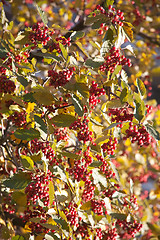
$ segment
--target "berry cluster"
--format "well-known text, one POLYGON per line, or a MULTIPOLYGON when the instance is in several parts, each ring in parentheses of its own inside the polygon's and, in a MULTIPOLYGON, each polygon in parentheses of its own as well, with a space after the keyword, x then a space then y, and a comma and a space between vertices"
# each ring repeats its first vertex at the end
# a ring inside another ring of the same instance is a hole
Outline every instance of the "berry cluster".
POLYGON ((147 96, 150 97, 152 96, 152 85, 150 81, 149 80, 149 76, 147 76, 149 75, 145 76, 144 80, 145 79, 144 81, 145 87, 147 90, 147 96))
POLYGON ((62 140, 67 141, 68 139, 67 128, 58 128, 60 129, 55 129, 54 134, 55 137, 57 141, 58 142, 62 140))
MULTIPOLYGON (((28 51, 26 51, 22 53, 13 53, 13 52, 11 49, 10 52, 7 52, 5 57, 3 59, 2 57, 3 63, 3 64, 7 66, 7 68, 11 69, 9 70, 13 70, 12 68, 12 64, 14 58, 14 62, 17 64, 19 64, 23 62, 24 63, 28 63, 28 59, 27 59, 30 55, 28 51)), ((0 69, 0 75, 2 76, 6 75, 6 67, 1 66, 0 69)), ((18 69, 18 68, 15 64, 15 68, 18 69)))
POLYGON ((44 172, 40 172, 40 170, 36 170, 37 175, 31 177, 31 181, 26 188, 25 191, 27 198, 27 204, 28 206, 34 204, 32 205, 36 205, 38 199, 42 201, 44 201, 43 202, 45 206, 49 206, 49 192, 48 194, 49 188, 49 181, 53 180, 52 179, 52 174, 49 170, 47 174, 47 176, 44 172))
POLYGON ((112 139, 112 137, 110 137, 108 142, 107 143, 103 143, 101 147, 105 153, 106 151, 108 155, 114 155, 114 152, 116 148, 116 146, 118 142, 117 138, 112 139))
POLYGON ((116 225, 120 226, 123 230, 125 232, 119 233, 120 238, 123 239, 125 233, 128 232, 126 233, 130 235, 130 237, 135 237, 135 234, 142 228, 142 224, 138 223, 136 220, 132 222, 133 221, 122 220, 118 219, 117 218, 116 225))
MULTIPOLYGON (((54 161, 52 160, 56 158, 54 158, 55 156, 55 155, 54 151, 50 145, 49 142, 45 142, 39 141, 35 139, 36 140, 32 140, 31 143, 30 149, 32 153, 37 153, 41 150, 42 152, 49 161, 54 161)), ((55 164, 58 164, 56 159, 55 162, 55 164)))
POLYGON ((12 122, 12 124, 18 127, 22 127, 22 125, 24 129, 25 128, 27 123, 26 120, 26 113, 25 111, 19 112, 15 111, 13 114, 8 117, 8 120, 12 122))
POLYGON ((2 208, 4 212, 8 212, 10 214, 14 214, 15 212, 16 203, 13 202, 12 197, 12 192, 8 194, 7 192, 3 198, 2 196, 2 208))
POLYGON ((117 230, 114 226, 114 228, 106 230, 108 231, 106 233, 105 231, 104 238, 106 240, 117 240, 117 235, 118 237, 117 230))
POLYGON ((104 196, 105 196, 109 198, 110 198, 110 200, 114 199, 112 198, 113 194, 117 191, 114 189, 108 189, 103 191, 104 196))
POLYGON ((33 207, 32 211, 29 207, 26 208, 28 209, 24 211, 24 214, 23 219, 24 223, 29 222, 28 228, 29 227, 32 234, 47 233, 49 232, 49 229, 46 228, 41 225, 42 224, 46 223, 47 221, 47 216, 46 211, 42 206, 38 205, 37 206, 33 206, 33 207), (29 220, 31 219, 34 218, 38 218, 40 223, 32 222, 29 220))
POLYGON ((105 159, 101 156, 97 154, 96 156, 97 160, 101 162, 100 171, 104 173, 106 178, 108 179, 109 178, 115 177, 115 173, 112 172, 114 171, 112 171, 110 166, 105 159))
MULTIPOLYGON (((43 23, 37 22, 39 23, 34 24, 32 27, 31 31, 29 35, 29 39, 34 45, 33 49, 34 48, 38 45, 38 43, 44 44, 43 45, 45 46, 50 39, 48 27, 47 26, 43 26, 43 23)), ((28 46, 28 45, 29 44, 25 45, 28 46)))
POLYGON ((16 88, 16 87, 13 81, 12 81, 7 78, 8 77, 4 75, 0 75, 0 93, 8 93, 10 94, 14 92, 16 88))
MULTIPOLYGON (((26 211, 24 211, 23 221, 25 222, 30 222, 30 224, 29 223, 29 227, 33 233, 39 233, 43 232, 46 233, 50 230, 43 227, 38 223, 32 222, 31 223, 30 220, 32 218, 36 218, 37 216, 40 220, 40 223, 44 223, 47 221, 47 209, 46 207, 49 207, 49 181, 52 181, 53 174, 48 170, 47 174, 37 169, 36 171, 36 175, 31 174, 31 181, 26 188, 25 191, 27 198, 27 206, 28 206, 26 211), (44 207, 40 206, 39 201, 43 202, 43 203, 45 207, 44 207)), ((54 200, 53 203, 51 204, 54 204, 54 200)))
POLYGON ((56 42, 51 43, 49 47, 49 51, 51 52, 55 50, 59 53, 61 53, 61 49, 59 43, 59 42, 63 45, 65 46, 66 45, 70 46, 71 44, 71 38, 70 37, 66 39, 65 37, 58 37, 54 40, 56 40, 56 42))
POLYGON ((141 23, 146 19, 145 15, 142 15, 140 11, 139 6, 138 7, 135 3, 135 1, 131 1, 131 3, 134 7, 133 11, 128 13, 129 17, 131 17, 131 15, 134 15, 135 20, 133 22, 133 26, 137 26, 141 24, 139 23, 141 23))
POLYGON ((85 181, 84 192, 83 190, 82 199, 85 203, 86 202, 90 201, 94 196, 95 186, 92 184, 91 179, 90 181, 89 179, 85 181))
POLYGON ((88 123, 89 121, 86 117, 85 115, 83 120, 79 117, 77 121, 76 121, 72 124, 71 124, 69 128, 74 130, 78 131, 77 133, 77 137, 79 141, 83 141, 85 143, 88 141, 93 142, 92 133, 93 132, 89 131, 88 123))
POLYGON ((75 226, 78 227, 79 227, 79 226, 78 222, 82 219, 80 218, 79 218, 76 208, 79 207, 75 204, 72 203, 74 202, 70 202, 68 206, 68 209, 64 211, 65 215, 66 215, 67 219, 70 223, 70 224, 75 226))
POLYGON ((80 161, 75 161, 74 163, 74 167, 72 168, 67 168, 67 170, 69 173, 69 174, 74 176, 74 180, 75 178, 78 182, 79 181, 81 180, 86 181, 92 173, 92 171, 90 171, 88 172, 86 167, 83 165, 81 167, 81 165, 80 161))
POLYGON ((103 238, 103 236, 102 229, 100 228, 96 228, 96 236, 95 240, 98 240, 103 238))
POLYGON ((94 82, 96 81, 92 81, 89 91, 90 95, 89 99, 89 103, 92 109, 94 109, 94 108, 97 104, 101 102, 101 100, 99 99, 96 98, 106 94, 105 90, 103 89, 105 88, 98 88, 98 84, 96 83, 94 82))
POLYGON ((124 55, 120 55, 120 49, 116 49, 115 47, 112 47, 109 52, 111 54, 105 57, 105 62, 101 65, 99 69, 101 69, 99 70, 103 72, 107 71, 111 71, 109 72, 113 73, 116 67, 116 66, 121 65, 123 66, 128 65, 128 67, 132 67, 131 60, 126 58, 124 55))
MULTIPOLYGON (((105 207, 105 202, 102 200, 91 200, 91 207, 94 213, 96 213, 98 215, 103 215, 104 213, 103 207, 104 209, 105 207)), ((107 211, 105 211, 105 214, 107 214, 107 211)))
POLYGON ((124 121, 132 121, 133 119, 133 115, 134 117, 133 112, 132 114, 129 110, 129 108, 110 108, 108 109, 109 113, 108 115, 113 117, 111 117, 111 122, 113 122, 120 123, 120 125, 121 127, 121 124, 124 121))
MULTIPOLYGON (((110 5, 108 7, 108 11, 104 11, 106 10, 102 7, 103 6, 97 5, 97 8, 96 6, 97 11, 104 15, 108 18, 109 18, 111 23, 115 25, 123 26, 123 22, 122 22, 124 19, 123 12, 120 10, 118 9, 116 12, 115 8, 110 5)), ((107 27, 105 23, 101 23, 101 28, 104 28, 105 31, 108 30, 108 25, 107 27)), ((97 32, 101 35, 103 34, 103 30, 101 29, 97 32)), ((96 15, 95 11, 92 15, 94 18, 96 15)))
POLYGON ((81 238, 85 239, 84 238, 86 239, 84 240, 90 240, 90 235, 88 231, 88 225, 87 224, 83 222, 81 225, 80 224, 76 230, 75 232, 74 230, 74 234, 77 240, 77 236, 78 238, 80 233, 81 237, 81 238))
POLYGON ((126 130, 126 136, 122 138, 124 139, 122 140, 126 140, 127 138, 131 138, 131 142, 133 143, 137 142, 140 147, 144 146, 145 147, 149 146, 151 142, 155 141, 154 140, 152 136, 147 132, 145 127, 144 126, 136 125, 134 125, 131 121, 129 124, 129 129, 126 130))
POLYGON ((72 78, 73 74, 72 68, 64 70, 58 72, 54 70, 49 70, 48 73, 48 77, 50 77, 50 86, 54 86, 56 88, 60 86, 64 86, 67 82, 68 83, 71 78, 72 78))

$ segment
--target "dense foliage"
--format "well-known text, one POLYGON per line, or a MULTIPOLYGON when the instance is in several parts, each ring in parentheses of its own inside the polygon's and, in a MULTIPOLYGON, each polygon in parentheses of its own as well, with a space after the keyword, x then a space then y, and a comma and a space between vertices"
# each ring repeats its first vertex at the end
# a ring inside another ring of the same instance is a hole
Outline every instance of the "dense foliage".
POLYGON ((160 229, 159 214, 160 210, 159 147, 160 108, 156 100, 149 100, 152 94, 152 79, 157 76, 159 70, 157 66, 160 41, 158 36, 160 20, 159 13, 159 0, 115 1, 111 0, 101 1, 92 0, 86 1, 61 1, 3 0, 0 4, 1 15, 0 24, 0 153, 0 239, 22 240, 26 239, 65 240, 107 240, 130 239, 153 240, 160 239, 160 229))

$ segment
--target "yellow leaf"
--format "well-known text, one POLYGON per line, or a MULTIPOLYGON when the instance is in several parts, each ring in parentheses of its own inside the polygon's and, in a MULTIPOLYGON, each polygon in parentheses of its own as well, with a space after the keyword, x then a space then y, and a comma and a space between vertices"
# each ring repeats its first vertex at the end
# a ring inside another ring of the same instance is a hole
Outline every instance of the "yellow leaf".
POLYGON ((16 191, 14 192, 13 192, 12 196, 14 201, 19 205, 22 206, 26 206, 27 202, 27 201, 25 193, 18 191, 20 192, 16 191))
POLYGON ((57 223, 51 218, 49 218, 47 222, 49 224, 53 225, 57 225, 57 223))
POLYGON ((33 103, 29 102, 26 110, 27 113, 33 112, 35 104, 36 103, 33 103))
POLYGON ((133 38, 133 30, 132 32, 133 25, 131 23, 127 22, 123 22, 123 28, 125 32, 132 42, 133 38))
POLYGON ((49 181, 49 196, 50 208, 52 204, 54 199, 54 186, 52 181, 49 181))
POLYGON ((91 209, 91 201, 87 201, 89 202, 84 203, 81 207, 80 209, 84 210, 88 210, 91 209))

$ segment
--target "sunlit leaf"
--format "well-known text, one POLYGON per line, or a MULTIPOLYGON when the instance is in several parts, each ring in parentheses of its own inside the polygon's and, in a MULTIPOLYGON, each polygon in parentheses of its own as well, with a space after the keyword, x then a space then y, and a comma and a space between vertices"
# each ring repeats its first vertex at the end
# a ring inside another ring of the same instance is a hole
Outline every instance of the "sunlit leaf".
POLYGON ((74 93, 72 96, 72 101, 75 108, 75 112, 81 117, 83 116, 84 112, 82 103, 80 99, 79 100, 79 96, 78 98, 74 93))
POLYGON ((33 169, 34 167, 34 162, 33 161, 29 156, 21 155, 21 161, 24 168, 33 169))
POLYGON ((137 79, 136 83, 137 81, 137 86, 139 91, 142 96, 144 96, 146 92, 146 89, 144 83, 143 84, 142 80, 138 79, 137 79))
POLYGON ((66 49, 63 44, 62 45, 59 41, 59 46, 65 59, 67 59, 68 54, 66 49))
POLYGON ((132 28, 134 28, 132 24, 128 22, 123 22, 123 28, 126 34, 130 41, 134 40, 133 39, 133 32, 132 28))
POLYGON ((71 34, 70 38, 71 36, 72 41, 75 41, 83 37, 84 37, 85 33, 80 31, 75 31, 71 34))
POLYGON ((127 102, 128 98, 128 89, 126 86, 122 91, 120 95, 120 99, 122 103, 123 103, 127 102))
POLYGON ((40 16, 45 26, 46 24, 47 26, 48 21, 47 17, 45 13, 45 12, 42 11, 40 7, 36 4, 35 5, 40 16))
POLYGON ((155 128, 148 124, 146 124, 145 127, 147 131, 154 139, 159 140, 160 140, 160 134, 155 128))

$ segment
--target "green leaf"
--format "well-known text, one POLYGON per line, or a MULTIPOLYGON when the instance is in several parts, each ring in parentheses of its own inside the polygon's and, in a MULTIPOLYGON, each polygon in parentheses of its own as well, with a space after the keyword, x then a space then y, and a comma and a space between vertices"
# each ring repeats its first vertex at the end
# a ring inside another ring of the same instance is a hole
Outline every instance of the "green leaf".
POLYGON ((75 120, 76 122, 76 118, 74 116, 67 114, 61 114, 54 116, 52 119, 53 124, 54 124, 58 127, 69 127, 75 120))
POLYGON ((134 101, 136 106, 136 110, 135 117, 138 121, 141 121, 145 115, 145 110, 146 108, 144 102, 139 95, 140 94, 134 93, 134 101))
POLYGON ((25 237, 18 235, 17 235, 11 238, 13 239, 10 240, 25 240, 25 237))
POLYGON ((99 29, 101 24, 102 23, 106 23, 106 18, 102 17, 102 18, 93 23, 92 28, 93 29, 99 29))
POLYGON ((117 123, 112 123, 111 125, 104 129, 105 130, 109 130, 115 127, 120 124, 122 123, 120 122, 115 122, 117 123))
POLYGON ((127 87, 125 87, 122 91, 120 95, 121 104, 122 103, 123 103, 127 102, 128 98, 128 96, 129 92, 127 87))
POLYGON ((40 162, 42 159, 42 153, 40 152, 37 154, 35 154, 29 157, 35 162, 40 162))
POLYGON ((141 96, 144 96, 146 92, 146 89, 144 83, 139 79, 136 80, 138 89, 139 93, 140 91, 141 96))
POLYGON ((154 128, 150 125, 148 124, 146 124, 145 127, 147 131, 154 139, 159 140, 160 140, 160 133, 154 128))
POLYGON ((31 92, 29 93, 28 93, 23 96, 23 100, 26 102, 32 102, 30 103, 36 102, 36 101, 33 96, 33 93, 31 92))
POLYGON ((32 140, 36 138, 38 139, 40 136, 40 134, 38 130, 31 128, 29 129, 19 129, 14 132, 15 137, 19 139, 28 141, 32 140))
POLYGON ((66 49, 63 44, 62 45, 59 41, 59 46, 62 52, 64 58, 67 59, 68 54, 66 49))
POLYGON ((33 161, 29 156, 21 155, 21 161, 24 168, 33 169, 34 167, 34 162, 33 161))
POLYGON ((75 89, 85 98, 89 98, 89 91, 88 87, 85 83, 81 83, 77 82, 75 84, 75 89))
POLYGON ((93 168, 97 167, 97 168, 101 166, 102 164, 102 162, 98 161, 94 161, 88 166, 91 167, 95 167, 93 168))
POLYGON ((79 100, 79 96, 78 98, 75 94, 72 94, 71 99, 72 97, 73 106, 74 104, 75 112, 81 117, 82 117, 84 113, 83 106, 80 99, 79 100))
POLYGON ((109 101, 105 104, 107 108, 115 108, 124 107, 124 103, 123 103, 118 99, 114 99, 110 101, 109 101))
POLYGON ((61 152, 62 155, 69 158, 74 159, 78 159, 80 156, 77 154, 70 152, 61 152))
POLYGON ((96 22, 102 18, 102 14, 97 12, 98 11, 95 11, 96 15, 97 16, 93 17, 92 14, 88 16, 85 22, 86 25, 91 25, 96 22))
POLYGON ((53 59, 55 61, 60 61, 60 58, 55 54, 57 53, 46 53, 40 52, 36 52, 32 54, 35 56, 37 56, 42 57, 48 59, 53 59))
POLYGON ((53 96, 48 89, 44 88, 40 86, 37 87, 33 89, 34 91, 34 92, 33 96, 36 101, 37 99, 37 102, 41 104, 46 105, 48 106, 53 104, 54 98, 53 96))
POLYGON ((95 61, 92 59, 87 59, 85 63, 85 65, 93 68, 98 68, 102 65, 104 61, 98 61, 100 62, 95 61))
POLYGON ((45 12, 42 11, 40 7, 36 4, 35 5, 40 16, 45 26, 46 24, 47 26, 48 21, 47 17, 45 13, 45 12))
POLYGON ((114 1, 115 0, 106 0, 105 2, 105 6, 108 7, 109 5, 113 5, 114 1))
POLYGON ((0 58, 6 58, 7 56, 8 50, 7 52, 6 48, 4 48, 0 43, 0 58))
POLYGON ((110 216, 116 219, 125 220, 127 217, 127 215, 122 213, 111 213, 110 216))
POLYGON ((111 80, 112 79, 118 74, 119 74, 119 73, 122 69, 122 65, 117 65, 114 71, 111 76, 111 80))
POLYGON ((34 115, 34 119, 37 124, 38 124, 40 129, 46 133, 47 133, 47 127, 43 119, 38 116, 39 115, 34 115))
POLYGON ((62 229, 64 229, 68 231, 69 229, 69 227, 67 223, 64 219, 55 219, 54 217, 54 220, 56 223, 61 225, 62 229))
POLYGON ((107 39, 111 45, 114 41, 114 40, 115 29, 111 27, 110 27, 106 33, 104 39, 103 39, 104 41, 104 43, 107 39))
POLYGON ((5 180, 3 183, 6 187, 13 189, 24 189, 28 184, 31 180, 30 174, 27 174, 29 173, 23 171, 13 175, 10 179, 5 180))
POLYGON ((71 34, 70 38, 71 36, 72 41, 75 41, 83 37, 84 37, 85 33, 81 31, 75 31, 71 34))
POLYGON ((18 82, 19 82, 25 87, 28 85, 28 81, 27 80, 24 76, 16 74, 16 75, 18 82))

